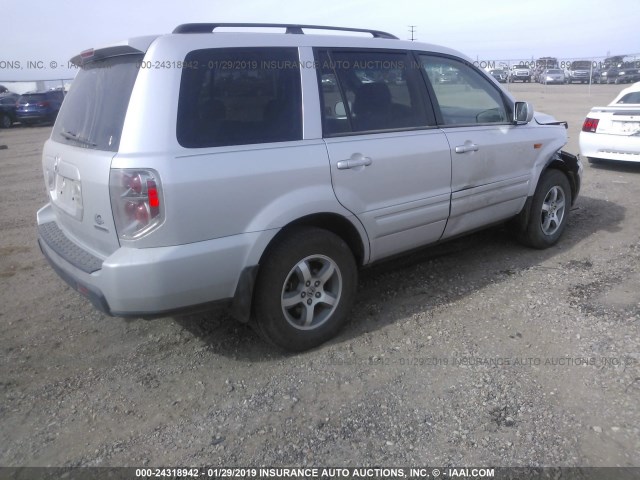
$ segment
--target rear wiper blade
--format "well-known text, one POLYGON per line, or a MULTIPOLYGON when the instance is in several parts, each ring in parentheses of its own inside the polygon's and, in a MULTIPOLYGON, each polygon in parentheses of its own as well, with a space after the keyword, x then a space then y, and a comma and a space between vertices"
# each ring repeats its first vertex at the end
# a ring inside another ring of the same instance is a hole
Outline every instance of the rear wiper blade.
POLYGON ((82 144, 90 146, 97 146, 97 144, 90 141, 90 140, 80 137, 76 134, 68 131, 62 130, 60 133, 64 138, 75 141, 82 144))

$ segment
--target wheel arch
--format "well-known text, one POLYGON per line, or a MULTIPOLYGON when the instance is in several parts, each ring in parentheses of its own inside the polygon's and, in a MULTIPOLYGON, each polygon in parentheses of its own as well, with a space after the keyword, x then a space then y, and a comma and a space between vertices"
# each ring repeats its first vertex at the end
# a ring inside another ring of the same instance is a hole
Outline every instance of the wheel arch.
MULTIPOLYGON (((581 177, 581 166, 578 157, 562 150, 558 150, 549 158, 537 177, 533 191, 534 192, 544 173, 550 169, 560 170, 567 178, 571 189, 571 205, 573 205, 580 191, 581 177)), ((533 197, 533 192, 528 197, 522 209, 518 215, 512 219, 511 224, 514 229, 519 232, 525 228, 529 221, 530 209, 533 197)))
POLYGON ((353 254, 358 267, 367 263, 370 255, 369 241, 364 228, 354 216, 352 220, 336 213, 325 212, 307 215, 294 220, 284 226, 270 239, 260 255, 258 263, 247 267, 241 272, 231 306, 231 313, 238 320, 243 323, 249 322, 254 298, 254 287, 259 272, 260 266, 273 248, 294 229, 305 227, 315 227, 324 229, 333 233, 342 239, 346 243, 353 254))
POLYGON ((574 204, 580 190, 580 164, 577 156, 561 150, 553 155, 541 172, 540 177, 548 169, 552 168, 562 171, 567 177, 571 190, 571 204, 574 204))
POLYGON ((358 223, 358 227, 350 220, 336 213, 318 213, 302 217, 291 222, 281 229, 269 245, 261 257, 261 261, 268 252, 268 248, 288 233, 291 229, 301 227, 315 227, 324 229, 333 233, 346 242, 353 254, 357 265, 361 266, 368 262, 369 254, 369 242, 363 227, 358 223))

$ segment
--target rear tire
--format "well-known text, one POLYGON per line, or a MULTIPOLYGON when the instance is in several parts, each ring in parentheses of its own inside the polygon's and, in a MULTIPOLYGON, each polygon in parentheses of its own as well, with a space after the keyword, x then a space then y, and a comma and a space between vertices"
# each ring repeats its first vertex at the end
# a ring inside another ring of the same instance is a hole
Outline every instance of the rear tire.
POLYGON ((357 287, 357 269, 354 257, 347 244, 338 236, 326 230, 313 227, 300 227, 292 230, 272 248, 261 263, 256 285, 253 307, 253 323, 260 334, 270 342, 283 349, 293 351, 303 351, 322 344, 336 335, 345 322, 354 300, 357 287))
POLYGON ((9 128, 11 127, 13 123, 11 119, 12 118, 7 115, 2 115, 0 118, 0 127, 3 128, 9 128))
POLYGON ((541 249, 547 248, 557 243, 567 224, 572 195, 569 182, 565 174, 556 169, 548 169, 541 176, 530 206, 528 221, 524 229, 518 237, 521 242, 531 247, 541 249))

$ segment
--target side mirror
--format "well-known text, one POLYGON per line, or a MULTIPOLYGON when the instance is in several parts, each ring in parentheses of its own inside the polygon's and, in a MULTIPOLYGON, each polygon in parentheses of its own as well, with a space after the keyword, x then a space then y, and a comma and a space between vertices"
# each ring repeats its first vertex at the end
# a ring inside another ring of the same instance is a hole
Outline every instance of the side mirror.
POLYGON ((516 102, 514 106, 514 122, 516 125, 520 125, 529 123, 533 118, 534 113, 534 109, 532 105, 528 102, 516 102))

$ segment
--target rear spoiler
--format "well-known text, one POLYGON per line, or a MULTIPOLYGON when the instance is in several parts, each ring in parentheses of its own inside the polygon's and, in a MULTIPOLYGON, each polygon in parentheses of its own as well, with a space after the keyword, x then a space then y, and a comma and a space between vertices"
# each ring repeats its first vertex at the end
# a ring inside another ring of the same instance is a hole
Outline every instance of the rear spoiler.
POLYGON ((614 115, 640 115, 640 111, 636 104, 626 104, 628 105, 621 104, 621 105, 601 107, 593 107, 590 112, 601 112, 606 113, 613 112, 614 115))
POLYGON ((136 54, 144 54, 152 43, 159 36, 155 36, 135 37, 116 44, 95 49, 88 49, 73 57, 70 60, 73 65, 80 67, 89 63, 111 57, 136 54))

